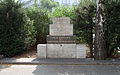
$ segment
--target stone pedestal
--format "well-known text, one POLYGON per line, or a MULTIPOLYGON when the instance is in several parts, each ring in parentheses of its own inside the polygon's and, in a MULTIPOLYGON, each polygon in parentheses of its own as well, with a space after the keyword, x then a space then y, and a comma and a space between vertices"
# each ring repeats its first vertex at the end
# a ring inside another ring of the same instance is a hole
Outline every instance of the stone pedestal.
POLYGON ((86 45, 84 44, 39 44, 37 47, 37 52, 38 58, 86 58, 86 45))
POLYGON ((76 58, 77 57, 76 54, 76 44, 47 44, 47 58, 76 58))
POLYGON ((46 54, 47 47, 46 44, 38 44, 37 47, 37 52, 38 58, 46 58, 47 55, 46 54))
POLYGON ((87 50, 86 44, 77 44, 76 48, 77 50, 76 54, 77 52, 77 58, 86 58, 86 48, 87 50))
POLYGON ((49 27, 50 32, 49 30, 49 35, 47 35, 47 44, 45 45, 39 44, 38 47, 37 52, 38 50, 38 57, 41 58, 85 58, 86 54, 86 50, 82 50, 86 48, 81 48, 86 46, 83 45, 82 47, 78 45, 76 45, 76 37, 77 36, 73 35, 73 24, 70 24, 70 18, 66 17, 63 18, 53 18, 53 25, 52 23, 49 27))

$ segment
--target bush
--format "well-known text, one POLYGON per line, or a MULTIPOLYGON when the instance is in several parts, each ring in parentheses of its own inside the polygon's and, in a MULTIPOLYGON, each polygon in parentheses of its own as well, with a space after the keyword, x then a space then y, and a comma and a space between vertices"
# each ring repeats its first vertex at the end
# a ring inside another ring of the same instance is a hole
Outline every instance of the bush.
MULTIPOLYGON (((33 30, 30 36, 31 37, 31 41, 34 41, 36 46, 38 44, 42 44, 46 43, 46 35, 48 35, 49 29, 49 25, 51 22, 49 17, 48 16, 47 11, 45 11, 38 7, 29 7, 31 8, 26 8, 26 13, 27 15, 30 19, 31 20, 33 21, 33 25, 32 28, 33 30)), ((31 33, 31 30, 30 31, 31 33)))
POLYGON ((84 38, 81 40, 85 41, 85 44, 86 42, 89 46, 91 43, 92 41, 93 43, 92 39, 93 41, 93 37, 95 22, 95 15, 96 13, 95 4, 93 4, 89 2, 90 3, 86 3, 86 5, 82 5, 80 2, 79 6, 75 9, 75 16, 73 20, 73 23, 75 26, 76 33, 75 31, 76 35, 77 35, 82 38, 84 38))
POLYGON ((63 6, 65 5, 54 8, 53 13, 52 11, 52 16, 55 17, 68 17, 73 18, 74 16, 74 6, 63 6))
POLYGON ((25 26, 28 22, 27 21, 27 18, 23 12, 22 5, 21 3, 17 2, 16 2, 13 0, 4 0, 0 2, 0 54, 1 54, 7 57, 11 57, 19 53, 20 53, 24 52, 27 47, 26 42, 25 44, 26 32, 25 26))
POLYGON ((90 49, 90 57, 93 57, 93 36, 94 32, 95 22, 96 8, 95 9, 96 6, 93 2, 89 0, 86 0, 84 1, 78 5, 78 6, 75 10, 75 16, 73 20, 73 24, 75 25, 74 29, 75 27, 75 34, 80 38, 77 38, 79 44, 80 43, 84 43, 88 44, 88 45, 90 49), (88 2, 85 2, 86 1, 88 2))
POLYGON ((106 2, 105 6, 106 4, 106 28, 105 26, 106 30, 106 38, 108 51, 108 55, 109 57, 115 55, 117 55, 115 54, 119 51, 117 50, 120 50, 120 1, 116 2, 118 1, 114 1, 110 0, 111 1, 106 2))

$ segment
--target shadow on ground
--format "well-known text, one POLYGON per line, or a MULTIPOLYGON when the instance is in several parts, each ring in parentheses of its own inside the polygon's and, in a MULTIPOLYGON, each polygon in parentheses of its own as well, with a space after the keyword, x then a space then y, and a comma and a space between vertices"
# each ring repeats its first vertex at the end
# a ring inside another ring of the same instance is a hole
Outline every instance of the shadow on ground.
POLYGON ((75 66, 71 66, 57 65, 40 65, 42 66, 37 66, 35 71, 31 72, 35 75, 120 75, 120 66, 115 66, 105 65, 107 66, 103 65, 85 65, 75 66))

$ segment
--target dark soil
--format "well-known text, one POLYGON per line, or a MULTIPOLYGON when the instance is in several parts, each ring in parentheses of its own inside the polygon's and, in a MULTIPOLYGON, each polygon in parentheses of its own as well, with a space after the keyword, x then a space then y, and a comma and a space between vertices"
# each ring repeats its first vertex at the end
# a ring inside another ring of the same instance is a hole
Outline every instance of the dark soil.
POLYGON ((36 47, 33 46, 31 47, 23 53, 19 55, 14 56, 13 58, 36 58, 37 56, 37 51, 36 47))

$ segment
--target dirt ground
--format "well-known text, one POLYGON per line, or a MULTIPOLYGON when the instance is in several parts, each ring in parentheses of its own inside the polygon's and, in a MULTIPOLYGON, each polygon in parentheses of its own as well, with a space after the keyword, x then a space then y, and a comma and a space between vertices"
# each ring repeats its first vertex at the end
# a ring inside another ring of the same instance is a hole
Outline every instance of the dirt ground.
POLYGON ((36 58, 37 56, 37 49, 35 47, 31 47, 23 53, 19 55, 14 56, 13 58, 36 58))

